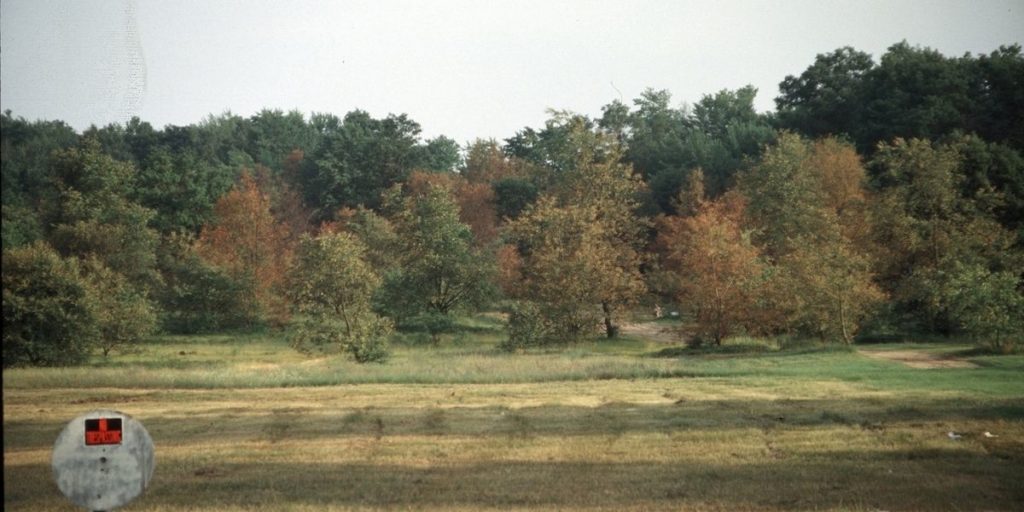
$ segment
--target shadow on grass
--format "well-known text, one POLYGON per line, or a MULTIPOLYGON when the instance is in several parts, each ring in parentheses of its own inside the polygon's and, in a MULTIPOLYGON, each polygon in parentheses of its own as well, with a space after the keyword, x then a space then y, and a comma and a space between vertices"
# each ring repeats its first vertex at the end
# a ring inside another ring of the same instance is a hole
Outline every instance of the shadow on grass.
MULTIPOLYGON (((180 463, 159 469, 150 489, 132 506, 144 509, 174 510, 219 508, 277 510, 292 507, 326 508, 337 507, 401 509, 427 507, 482 509, 537 508, 620 510, 627 508, 668 510, 699 509, 748 510, 840 509, 935 510, 1014 510, 1024 501, 1024 489, 1019 484, 1019 466, 980 454, 947 450, 907 450, 871 453, 834 451, 755 461, 738 460, 705 463, 683 460, 670 462, 558 461, 485 460, 459 464, 437 459, 411 466, 382 462, 325 463, 264 460, 227 460, 211 463, 180 463), (971 478, 951 478, 951 472, 971 478)), ((49 480, 50 467, 40 464, 5 467, 4 501, 6 510, 36 510, 58 505, 62 499, 49 480)))
MULTIPOLYGON (((735 400, 692 400, 667 393, 663 397, 675 403, 647 404, 612 402, 596 407, 556 405, 515 408, 479 405, 435 407, 356 408, 327 411, 301 408, 267 410, 260 407, 194 408, 180 415, 138 417, 146 426, 157 445, 178 446, 201 441, 234 440, 241 442, 264 439, 263 433, 275 432, 267 441, 280 440, 279 427, 287 425, 287 438, 293 441, 373 436, 422 436, 505 437, 556 436, 563 437, 615 435, 778 428, 812 428, 837 425, 873 431, 903 425, 952 425, 969 422, 1023 421, 1024 405, 1019 399, 966 400, 962 399, 917 400, 910 404, 904 399, 861 398, 838 401, 829 399, 735 400)), ((44 449, 50 447, 65 423, 27 418, 3 421, 4 451, 44 449)), ((70 401, 68 418, 90 409, 108 408, 131 413, 132 399, 120 402, 112 395, 108 401, 70 401)), ((935 435, 943 436, 949 427, 935 426, 935 435)))

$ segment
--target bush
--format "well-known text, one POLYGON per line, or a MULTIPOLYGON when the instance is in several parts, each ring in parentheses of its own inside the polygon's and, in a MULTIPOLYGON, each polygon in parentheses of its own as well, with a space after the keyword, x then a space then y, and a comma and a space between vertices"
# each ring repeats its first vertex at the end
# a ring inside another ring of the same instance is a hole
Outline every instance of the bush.
POLYGON ((294 324, 288 337, 290 345, 298 351, 308 355, 341 353, 346 352, 352 355, 355 360, 360 363, 385 361, 389 356, 386 339, 391 330, 391 324, 385 319, 377 318, 375 322, 366 321, 361 329, 354 332, 340 320, 323 317, 301 319, 294 324))
POLYGON ((254 326, 259 321, 248 313, 252 310, 244 303, 248 292, 244 284, 237 281, 223 271, 204 262, 191 248, 192 240, 186 236, 172 235, 164 240, 158 255, 158 263, 165 285, 160 287, 156 297, 161 307, 161 322, 163 329, 171 333, 189 334, 219 331, 254 326))
POLYGON ((363 337, 352 341, 348 344, 347 349, 356 361, 360 363, 367 363, 371 362, 384 363, 390 356, 390 352, 387 345, 385 333, 382 332, 375 335, 363 337))
POLYGON ((3 298, 3 367, 24 365, 47 366, 69 365, 83 362, 100 337, 100 330, 96 311, 91 300, 89 284, 81 274, 77 259, 62 259, 48 244, 37 242, 31 245, 3 251, 2 274, 3 298))
POLYGON ((508 329, 509 337, 498 346, 502 349, 511 352, 526 348, 545 345, 551 342, 552 328, 536 303, 527 301, 521 301, 512 304, 509 314, 508 329))
POLYGON ((976 265, 957 265, 949 287, 951 316, 965 333, 974 338, 979 344, 1000 353, 1011 353, 1021 348, 1019 345, 1024 337, 1024 295, 1019 291, 1017 274, 1013 272, 990 272, 983 267, 976 265))
POLYGON ((449 315, 443 314, 433 311, 418 314, 407 320, 403 323, 401 327, 415 330, 423 331, 429 334, 431 343, 435 346, 439 344, 441 334, 452 331, 454 324, 454 319, 449 315))

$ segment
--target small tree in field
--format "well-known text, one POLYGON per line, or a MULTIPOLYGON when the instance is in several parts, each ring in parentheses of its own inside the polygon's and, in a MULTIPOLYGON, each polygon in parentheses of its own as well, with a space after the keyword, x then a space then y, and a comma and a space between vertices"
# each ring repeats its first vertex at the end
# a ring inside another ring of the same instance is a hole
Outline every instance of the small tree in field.
POLYGON ((348 233, 333 233, 314 238, 304 237, 300 243, 289 277, 288 295, 296 312, 302 317, 294 331, 291 342, 296 349, 305 353, 334 351, 338 350, 350 352, 358 362, 379 361, 387 358, 385 338, 391 331, 391 323, 371 311, 371 297, 381 282, 365 259, 365 246, 348 233))
MULTIPOLYGON (((611 338, 618 336, 620 315, 625 308, 636 303, 646 289, 640 270, 642 262, 641 252, 648 221, 638 214, 640 197, 645 185, 630 165, 623 164, 623 149, 612 134, 592 130, 586 118, 557 112, 549 123, 552 145, 542 149, 551 167, 551 187, 506 226, 506 239, 517 246, 518 258, 504 258, 503 263, 516 263, 515 267, 503 265, 503 271, 515 270, 519 281, 515 295, 522 299, 535 302, 540 316, 555 329, 551 337, 572 340, 591 334, 599 322, 603 323, 606 337, 611 338)), ((524 320, 533 316, 521 315, 524 320)))
POLYGON ((775 145, 766 148, 759 163, 740 176, 739 188, 749 200, 746 218, 755 231, 755 244, 772 260, 774 276, 770 301, 776 310, 775 319, 783 322, 787 330, 828 340, 837 340, 850 345, 860 325, 885 297, 873 281, 869 243, 870 226, 865 210, 866 193, 864 168, 853 147, 830 137, 813 143, 793 134, 782 134, 775 145))
POLYGON ((841 239, 835 243, 801 246, 780 260, 777 294, 787 296, 776 301, 790 312, 791 324, 800 332, 816 336, 822 340, 838 340, 847 345, 851 345, 860 326, 878 304, 884 300, 885 294, 872 282, 867 259, 853 250, 849 242, 841 239))
POLYGON ((79 260, 72 258, 61 258, 54 249, 41 241, 31 245, 3 251, 3 366, 61 366, 84 362, 100 335, 95 306, 90 299, 89 284, 81 274, 79 260))
POLYGON ((155 331, 157 324, 157 316, 153 305, 145 295, 130 284, 126 277, 110 269, 97 259, 88 259, 83 264, 84 276, 89 284, 87 296, 92 304, 99 334, 96 346, 105 358, 114 350, 122 351, 131 350, 141 339, 155 331))
POLYGON ((391 221, 397 234, 396 263, 385 275, 382 289, 378 296, 381 310, 400 324, 419 323, 435 336, 449 324, 451 313, 460 310, 471 310, 485 304, 493 295, 493 259, 485 252, 473 244, 474 237, 470 227, 460 221, 458 204, 448 186, 423 184, 421 192, 410 190, 399 196, 397 187, 384 203, 395 211, 391 221))
POLYGON ((766 267, 746 232, 741 229, 740 220, 743 214, 743 201, 736 197, 728 195, 715 203, 702 203, 693 217, 671 217, 663 221, 659 241, 665 252, 665 267, 676 275, 679 283, 678 300, 692 310, 696 320, 699 339, 708 337, 717 345, 739 328, 751 326, 759 319, 760 302, 764 293, 766 267))

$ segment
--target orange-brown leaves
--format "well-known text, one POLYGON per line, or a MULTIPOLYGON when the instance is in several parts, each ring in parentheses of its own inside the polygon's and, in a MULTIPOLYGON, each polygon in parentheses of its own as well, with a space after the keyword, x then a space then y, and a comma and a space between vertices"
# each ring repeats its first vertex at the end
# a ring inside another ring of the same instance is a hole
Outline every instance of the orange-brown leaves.
POLYGON ((813 143, 809 157, 809 164, 819 172, 821 190, 825 195, 826 206, 840 212, 852 204, 864 202, 865 198, 865 192, 864 188, 866 177, 864 168, 860 157, 852 146, 841 142, 834 138, 820 139, 813 143))
POLYGON ((728 194, 720 200, 703 204, 693 217, 664 217, 660 223, 659 245, 664 252, 665 267, 679 278, 678 300, 695 314, 699 336, 708 336, 718 344, 739 327, 751 325, 759 316, 759 300, 764 279, 765 267, 758 251, 740 225, 744 205, 742 198, 735 194, 728 194))
POLYGON ((457 174, 419 171, 414 171, 410 176, 406 184, 408 192, 412 195, 425 195, 431 187, 445 187, 451 191, 459 207, 459 221, 469 226, 474 236, 474 245, 478 247, 485 246, 496 240, 498 235, 497 216, 494 199, 494 192, 490 184, 481 182, 471 182, 457 174))
POLYGON ((243 172, 236 186, 218 200, 214 208, 214 220, 203 228, 197 244, 197 252, 207 261, 227 271, 229 275, 250 288, 250 307, 255 316, 264 316, 276 322, 286 319, 286 309, 278 294, 278 287, 283 281, 291 252, 288 242, 288 229, 276 221, 271 213, 271 202, 268 196, 261 192, 256 182, 247 172, 243 172))

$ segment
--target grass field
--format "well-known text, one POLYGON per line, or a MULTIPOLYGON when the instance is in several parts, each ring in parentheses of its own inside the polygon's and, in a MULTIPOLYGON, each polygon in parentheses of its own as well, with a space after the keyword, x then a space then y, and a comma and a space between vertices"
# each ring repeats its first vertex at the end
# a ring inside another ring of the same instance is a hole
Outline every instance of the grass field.
POLYGON ((843 349, 785 348, 759 340, 739 340, 717 351, 690 351, 639 338, 585 343, 558 350, 509 355, 497 351, 498 325, 481 320, 435 348, 409 342, 397 345, 388 364, 358 365, 340 357, 308 358, 296 354, 275 334, 156 338, 135 354, 116 356, 71 369, 13 369, 3 373, 4 510, 74 510, 53 484, 49 451, 64 422, 90 409, 114 408, 142 420, 156 443, 157 470, 148 492, 122 510, 610 510, 1024 510, 1024 356, 984 356, 957 344, 872 346, 872 350, 926 351, 966 359, 976 367, 921 369, 843 349), (949 430, 963 434, 959 441, 948 439, 949 430))

